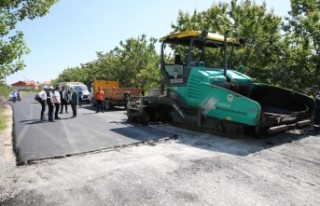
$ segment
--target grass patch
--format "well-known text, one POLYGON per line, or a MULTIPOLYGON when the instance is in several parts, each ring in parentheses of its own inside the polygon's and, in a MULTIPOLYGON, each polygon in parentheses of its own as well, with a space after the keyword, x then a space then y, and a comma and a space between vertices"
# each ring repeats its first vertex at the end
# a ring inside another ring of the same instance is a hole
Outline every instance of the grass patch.
POLYGON ((5 117, 3 108, 0 108, 0 131, 6 128, 7 124, 6 126, 6 117, 5 117))
POLYGON ((6 85, 4 85, 0 83, 0 95, 6 97, 4 98, 8 98, 9 95, 12 89, 13 88, 11 88, 6 85))
POLYGON ((2 83, 0 83, 0 131, 1 131, 7 127, 7 116, 5 114, 4 106, 8 98, 10 93, 12 90, 13 89, 6 85, 5 85, 2 83))

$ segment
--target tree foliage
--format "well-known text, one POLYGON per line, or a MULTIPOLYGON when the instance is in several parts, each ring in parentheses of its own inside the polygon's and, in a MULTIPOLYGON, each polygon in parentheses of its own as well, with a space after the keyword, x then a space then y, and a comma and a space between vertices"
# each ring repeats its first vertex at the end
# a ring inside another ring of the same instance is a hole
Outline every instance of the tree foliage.
MULTIPOLYGON (((281 46, 280 41, 281 37, 280 33, 281 25, 281 18, 267 11, 265 2, 261 5, 256 4, 248 0, 239 3, 235 0, 231 0, 231 4, 223 3, 214 4, 212 7, 205 11, 200 12, 194 11, 193 15, 180 11, 176 24, 172 24, 173 32, 192 30, 206 30, 211 32, 223 34, 227 31, 230 31, 231 35, 245 39, 246 45, 242 48, 234 52, 229 62, 231 67, 238 65, 245 65, 248 69, 247 73, 259 81, 266 81, 271 82, 271 73, 278 69, 276 63, 281 52, 281 46)), ((209 55, 212 55, 212 59, 221 65, 223 61, 223 57, 221 51, 211 51, 209 55)))
POLYGON ((146 35, 142 35, 141 37, 128 39, 119 43, 119 45, 110 51, 105 53, 101 52, 97 52, 97 60, 83 64, 79 67, 69 68, 62 72, 55 81, 55 83, 66 81, 80 81, 90 86, 94 79, 103 80, 119 80, 122 86, 133 87, 131 86, 148 88, 156 86, 160 83, 161 79, 158 63, 160 59, 159 55, 156 53, 155 46, 157 40, 153 38, 147 39, 146 35))
POLYGON ((0 3, 0 81, 2 81, 5 76, 16 72, 23 69, 25 66, 22 57, 23 55, 28 53, 29 51, 24 42, 23 37, 23 33, 20 31, 15 31, 16 24, 21 21, 25 19, 32 19, 43 16, 48 13, 51 6, 59 0, 1 0, 0 3))
POLYGON ((291 11, 289 12, 290 16, 286 18, 283 27, 286 33, 285 37, 287 56, 285 65, 283 65, 287 70, 291 71, 292 80, 295 85, 302 86, 308 84, 311 82, 319 83, 320 75, 320 0, 291 0, 291 11))

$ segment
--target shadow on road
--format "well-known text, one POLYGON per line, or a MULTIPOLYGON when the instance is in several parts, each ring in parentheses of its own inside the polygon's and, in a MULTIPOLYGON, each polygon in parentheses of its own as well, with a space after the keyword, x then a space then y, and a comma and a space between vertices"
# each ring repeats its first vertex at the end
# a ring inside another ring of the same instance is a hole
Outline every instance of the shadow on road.
MULTIPOLYGON (((86 109, 92 111, 96 111, 97 109, 96 107, 91 105, 92 104, 85 104, 79 107, 80 108, 86 109)), ((121 111, 125 111, 126 109, 124 107, 120 106, 116 106, 111 109, 107 111, 104 112, 110 112, 121 111)))
MULTIPOLYGON (((48 123, 50 122, 46 119, 47 120, 33 119, 28 119, 26 120, 22 120, 18 122, 20 123, 24 123, 25 125, 40 124, 44 123, 48 123)), ((61 117, 57 120, 54 120, 54 122, 56 122, 60 121, 69 120, 73 118, 71 117, 61 117)))
POLYGON ((234 139, 226 137, 212 135, 204 133, 193 133, 193 135, 180 135, 178 141, 179 143, 202 149, 229 154, 233 155, 244 156, 254 153, 280 146, 285 144, 289 144, 302 139, 309 137, 303 130, 293 130, 295 131, 283 133, 268 137, 262 138, 245 137, 240 139, 234 139))
POLYGON ((44 122, 42 120, 38 119, 26 119, 28 120, 22 120, 18 122, 23 123, 37 122, 44 122))
POLYGON ((140 141, 151 140, 159 139, 167 137, 173 137, 177 134, 169 132, 168 132, 161 130, 155 130, 154 128, 146 126, 128 124, 127 127, 110 129, 112 130, 111 131, 121 135, 129 138, 132 139, 140 141))
MULTIPOLYGON (((261 151, 275 147, 301 140, 310 136, 306 132, 306 130, 295 130, 291 132, 287 132, 278 134, 272 136, 261 138, 245 137, 237 139, 209 134, 207 133, 203 133, 185 129, 186 128, 178 128, 174 126, 169 126, 174 129, 168 130, 161 128, 164 130, 170 135, 178 134, 182 131, 182 134, 192 134, 190 135, 179 135, 180 138, 178 140, 179 143, 207 150, 220 152, 235 155, 244 156, 261 151)), ((110 121, 109 123, 119 124, 123 124, 132 125, 127 128, 122 128, 112 129, 112 131, 131 138, 138 139, 141 134, 144 130, 148 130, 148 132, 156 132, 157 130, 152 131, 152 127, 145 126, 137 124, 132 124, 125 121, 110 121), (131 132, 133 127, 137 128, 135 132, 131 132)), ((116 109, 107 112, 119 111, 123 111, 123 107, 115 108, 116 109)), ((85 109, 94 110, 95 112, 95 107, 90 106, 85 109)))

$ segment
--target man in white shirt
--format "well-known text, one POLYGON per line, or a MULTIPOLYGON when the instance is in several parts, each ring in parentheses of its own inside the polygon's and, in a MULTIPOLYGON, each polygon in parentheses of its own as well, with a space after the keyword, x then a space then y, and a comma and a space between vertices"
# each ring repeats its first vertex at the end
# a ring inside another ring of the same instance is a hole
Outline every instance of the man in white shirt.
POLYGON ((46 90, 48 89, 47 86, 43 86, 45 87, 42 89, 43 90, 39 92, 38 95, 40 98, 38 100, 41 105, 41 120, 46 120, 45 115, 44 117, 45 108, 47 97, 46 90))
POLYGON ((58 116, 59 111, 61 102, 60 92, 59 91, 59 87, 56 87, 54 91, 53 92, 52 99, 53 97, 53 102, 55 106, 55 113, 54 117, 56 120, 61 119, 58 116))

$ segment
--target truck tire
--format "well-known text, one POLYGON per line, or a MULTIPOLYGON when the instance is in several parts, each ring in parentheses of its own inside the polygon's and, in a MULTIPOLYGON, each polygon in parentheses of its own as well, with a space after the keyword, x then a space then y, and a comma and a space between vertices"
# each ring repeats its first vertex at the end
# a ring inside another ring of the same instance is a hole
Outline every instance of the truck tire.
POLYGON ((146 112, 145 111, 141 120, 141 123, 144 125, 148 125, 149 121, 150 121, 150 117, 148 113, 146 112))
POLYGON ((129 100, 126 100, 124 106, 125 110, 129 109, 128 108, 128 104, 130 103, 129 100))
POLYGON ((91 105, 94 107, 96 107, 96 102, 92 97, 91 101, 91 105))
POLYGON ((105 99, 105 101, 104 106, 106 111, 109 111, 112 107, 110 99, 105 99))
POLYGON ((133 123, 135 120, 135 118, 131 116, 128 117, 128 122, 131 123, 133 123))

